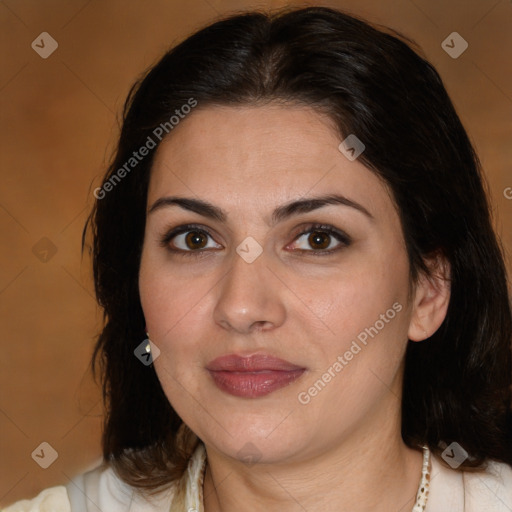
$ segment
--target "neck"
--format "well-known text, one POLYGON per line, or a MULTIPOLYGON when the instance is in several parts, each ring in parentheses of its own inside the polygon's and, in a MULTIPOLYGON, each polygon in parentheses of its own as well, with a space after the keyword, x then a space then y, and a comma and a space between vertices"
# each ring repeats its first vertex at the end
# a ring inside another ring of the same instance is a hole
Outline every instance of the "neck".
POLYGON ((243 463, 226 457, 206 445, 208 460, 204 483, 204 512, 239 512, 243 511, 260 512, 274 512, 293 509, 318 510, 325 512, 360 512, 370 510, 374 512, 388 512, 392 510, 409 511, 413 508, 419 483, 421 478, 422 450, 412 450, 404 444, 400 434, 400 408, 394 396, 395 409, 392 413, 386 403, 388 415, 375 414, 373 419, 356 427, 351 435, 311 457, 280 464, 255 464, 249 467, 243 463))

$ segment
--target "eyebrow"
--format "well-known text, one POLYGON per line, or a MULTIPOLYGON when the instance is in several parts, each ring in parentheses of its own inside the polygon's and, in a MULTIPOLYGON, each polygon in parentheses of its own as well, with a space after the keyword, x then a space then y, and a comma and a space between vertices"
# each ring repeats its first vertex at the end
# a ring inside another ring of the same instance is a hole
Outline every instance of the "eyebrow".
MULTIPOLYGON (((271 225, 274 225, 296 214, 307 213, 321 208, 328 205, 341 205, 352 208, 362 213, 371 220, 375 220, 374 216, 365 208, 360 204, 341 195, 333 194, 315 197, 293 201, 280 206, 273 211, 271 219, 271 225)), ((171 196, 160 198, 154 202, 147 214, 149 214, 166 207, 177 206, 183 209, 197 213, 205 217, 225 223, 227 219, 227 214, 220 208, 206 201, 191 198, 171 196)))

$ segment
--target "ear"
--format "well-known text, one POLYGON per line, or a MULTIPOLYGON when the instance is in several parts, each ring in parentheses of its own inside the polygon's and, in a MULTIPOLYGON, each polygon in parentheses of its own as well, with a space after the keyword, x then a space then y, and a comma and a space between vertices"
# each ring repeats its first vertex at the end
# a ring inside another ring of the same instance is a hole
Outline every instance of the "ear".
POLYGON ((450 281, 451 269, 448 261, 440 252, 436 252, 433 256, 426 259, 425 261, 430 271, 431 275, 427 277, 424 273, 420 276, 415 288, 412 313, 408 333, 408 338, 412 341, 421 341, 433 335, 444 321, 448 307, 450 298, 450 281))

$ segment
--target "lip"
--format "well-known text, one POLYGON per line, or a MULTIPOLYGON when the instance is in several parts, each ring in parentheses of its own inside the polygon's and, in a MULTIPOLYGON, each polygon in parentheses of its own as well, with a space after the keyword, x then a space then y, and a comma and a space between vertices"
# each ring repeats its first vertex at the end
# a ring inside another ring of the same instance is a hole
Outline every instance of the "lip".
POLYGON ((243 356, 235 354, 231 354, 218 357, 209 363, 206 368, 212 371, 252 372, 265 371, 290 371, 304 369, 285 360, 268 355, 268 354, 261 353, 248 356, 243 356))
POLYGON ((219 389, 229 394, 240 397, 253 398, 267 395, 290 384, 302 375, 306 369, 293 364, 287 361, 265 354, 257 354, 246 357, 234 354, 230 354, 216 358, 208 364, 206 368, 219 389))

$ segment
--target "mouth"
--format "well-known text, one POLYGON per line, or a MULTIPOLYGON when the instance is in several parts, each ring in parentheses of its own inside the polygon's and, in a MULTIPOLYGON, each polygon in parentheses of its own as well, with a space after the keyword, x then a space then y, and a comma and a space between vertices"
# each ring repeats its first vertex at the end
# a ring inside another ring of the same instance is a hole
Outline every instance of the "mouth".
POLYGON ((267 395, 290 384, 299 378, 307 370, 287 361, 265 354, 258 354, 247 357, 232 354, 226 356, 222 356, 210 362, 206 368, 218 388, 223 391, 233 396, 249 398, 255 398, 267 395))

